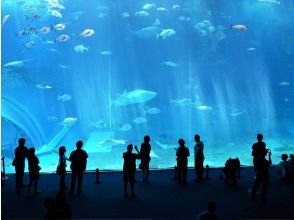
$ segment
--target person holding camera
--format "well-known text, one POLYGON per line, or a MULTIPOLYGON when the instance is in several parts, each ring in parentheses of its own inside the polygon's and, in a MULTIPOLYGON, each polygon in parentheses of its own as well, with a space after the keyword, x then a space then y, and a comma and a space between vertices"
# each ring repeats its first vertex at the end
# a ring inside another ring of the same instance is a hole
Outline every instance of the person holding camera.
POLYGON ((127 151, 123 153, 124 164, 123 165, 123 173, 124 191, 124 196, 127 197, 128 197, 128 193, 127 188, 128 182, 130 182, 131 192, 131 197, 135 198, 134 197, 136 196, 134 192, 135 170, 136 172, 136 160, 139 159, 140 159, 140 154, 138 150, 137 146, 132 146, 134 145, 130 144, 127 147, 127 151), (137 154, 132 153, 132 149, 134 148, 137 152, 137 154))
POLYGON ((262 164, 266 155, 267 155, 268 149, 266 149, 266 144, 261 140, 263 140, 263 136, 262 134, 258 134, 257 137, 258 142, 254 143, 252 147, 253 164, 255 172, 259 167, 260 166, 262 166, 262 164))
POLYGON ((269 181, 269 170, 271 163, 272 165, 271 156, 271 151, 269 150, 267 150, 269 158, 268 161, 265 157, 261 159, 259 159, 259 164, 257 168, 256 169, 256 176, 255 181, 252 187, 249 191, 249 197, 253 199, 255 199, 256 193, 258 189, 260 184, 262 184, 262 188, 261 197, 262 202, 266 202, 266 195, 268 187, 269 181))

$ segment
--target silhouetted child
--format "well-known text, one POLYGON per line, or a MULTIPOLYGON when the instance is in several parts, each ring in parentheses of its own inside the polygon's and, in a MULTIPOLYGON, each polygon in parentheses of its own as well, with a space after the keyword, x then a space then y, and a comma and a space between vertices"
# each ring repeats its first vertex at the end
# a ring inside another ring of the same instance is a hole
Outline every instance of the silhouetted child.
POLYGON ((72 171, 71 185, 70 194, 73 195, 74 193, 76 180, 78 177, 78 186, 77 191, 79 195, 81 192, 82 183, 83 179, 83 174, 86 169, 86 165, 88 156, 86 152, 87 151, 82 150, 83 142, 80 140, 76 142, 76 147, 77 149, 71 152, 69 159, 71 161, 71 165, 70 167, 72 171))
POLYGON ((134 146, 134 148, 137 152, 139 154, 136 154, 132 153, 133 145, 131 144, 130 143, 127 147, 127 152, 124 152, 123 155, 124 162, 123 167, 123 173, 124 189, 124 193, 125 197, 128 197, 128 193, 127 188, 128 182, 130 182, 131 192, 131 196, 134 197, 136 196, 134 192, 134 185, 136 166, 136 159, 140 159, 139 151, 138 150, 137 146, 134 146))
POLYGON ((178 142, 179 146, 176 151, 177 161, 178 179, 178 183, 181 184, 186 184, 187 182, 187 170, 188 160, 188 156, 190 156, 189 149, 185 146, 185 142, 183 139, 179 139, 178 142))
POLYGON ((289 180, 290 176, 291 167, 290 166, 290 161, 287 161, 288 157, 288 155, 286 154, 282 154, 281 157, 282 161, 278 164, 277 169, 278 173, 280 176, 282 180, 287 181, 289 180))
POLYGON ((29 176, 29 186, 27 192, 27 196, 30 196, 30 191, 33 184, 34 184, 34 194, 36 194, 40 192, 37 188, 38 186, 39 176, 39 172, 41 168, 40 168, 39 164, 39 160, 37 156, 35 154, 35 147, 34 149, 33 147, 28 150, 28 158, 29 176))
POLYGON ((65 155, 66 149, 64 146, 61 146, 59 149, 59 160, 57 168, 57 174, 60 175, 60 182, 59 180, 60 191, 62 191, 66 190, 65 178, 66 174, 66 161, 67 159, 65 155))
POLYGON ((223 171, 225 175, 225 183, 227 184, 231 182, 232 180, 235 184, 237 183, 237 179, 238 170, 240 167, 240 163, 238 158, 234 159, 230 158, 226 161, 223 171))
POLYGON ((252 188, 249 191, 249 197, 254 199, 256 195, 256 193, 258 189, 260 184, 262 184, 262 187, 261 198, 264 203, 266 200, 266 195, 268 187, 269 181, 269 169, 272 162, 271 161, 271 153, 269 153, 269 160, 266 160, 266 158, 261 159, 259 163, 259 165, 256 170, 256 176, 255 181, 252 188))
POLYGON ((216 203, 214 201, 210 201, 208 204, 208 208, 207 211, 205 211, 199 214, 198 216, 198 220, 217 220, 219 219, 217 215, 215 214, 216 208, 216 203))
POLYGON ((55 208, 56 206, 55 214, 56 212, 56 218, 59 219, 71 219, 72 217, 71 207, 67 204, 66 199, 66 194, 63 192, 58 192, 56 195, 56 203, 55 208))
POLYGON ((259 165, 260 160, 261 162, 261 164, 267 154, 268 150, 266 148, 266 144, 261 140, 263 140, 263 136, 262 134, 258 134, 257 137, 258 142, 253 144, 252 149, 253 162, 254 170, 257 170, 259 165))
POLYGON ((44 204, 47 210, 47 212, 45 216, 44 215, 44 219, 57 219, 56 212, 56 203, 54 198, 50 196, 46 198, 44 204))
POLYGON ((12 165, 15 166, 16 178, 16 189, 17 193, 20 193, 20 189, 24 186, 23 180, 25 165, 25 159, 27 156, 28 152, 28 148, 26 147, 25 146, 25 141, 27 141, 23 138, 20 138, 18 141, 18 146, 15 150, 15 158, 12 165))
POLYGON ((202 141, 201 142, 200 137, 197 133, 194 137, 196 143, 194 147, 194 156, 195 168, 196 180, 197 182, 201 182, 203 179, 203 169, 204 155, 203 150, 204 152, 204 145, 202 141))
POLYGON ((144 182, 148 183, 149 179, 149 163, 151 159, 150 156, 151 149, 151 145, 149 144, 150 140, 150 138, 147 134, 144 138, 144 142, 141 145, 140 152, 140 156, 141 160, 140 169, 142 169, 143 175, 142 183, 143 182, 144 182))

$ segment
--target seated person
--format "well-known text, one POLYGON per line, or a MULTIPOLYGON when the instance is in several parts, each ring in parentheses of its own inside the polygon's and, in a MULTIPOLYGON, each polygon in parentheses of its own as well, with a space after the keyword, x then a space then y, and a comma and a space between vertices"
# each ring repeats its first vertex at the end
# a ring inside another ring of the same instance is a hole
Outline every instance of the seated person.
POLYGON ((223 170, 223 171, 225 175, 225 183, 229 183, 229 181, 233 181, 233 183, 237 183, 236 177, 237 177, 238 170, 240 169, 240 162, 238 158, 234 159, 229 158, 226 162, 225 166, 223 170))

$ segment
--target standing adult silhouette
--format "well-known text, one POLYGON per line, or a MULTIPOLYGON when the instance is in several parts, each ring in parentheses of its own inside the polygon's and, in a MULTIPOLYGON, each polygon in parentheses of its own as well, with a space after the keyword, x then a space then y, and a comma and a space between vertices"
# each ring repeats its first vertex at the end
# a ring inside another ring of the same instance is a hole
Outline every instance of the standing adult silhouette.
POLYGON ((60 182, 59 180, 60 191, 65 191, 66 189, 65 179, 66 173, 66 161, 67 159, 65 155, 66 150, 65 146, 61 146, 59 149, 59 160, 57 168, 57 174, 60 175, 60 182))
POLYGON ((183 139, 179 139, 178 142, 179 146, 177 149, 176 153, 177 159, 178 177, 178 183, 181 184, 186 184, 187 182, 187 172, 188 160, 188 156, 190 156, 190 154, 189 149, 185 146, 185 142, 183 139))
POLYGON ((137 146, 134 146, 134 148, 137 152, 139 154, 136 154, 132 153, 133 145, 131 144, 130 143, 127 147, 127 152, 124 152, 123 155, 124 162, 123 167, 123 171, 124 177, 123 175, 124 187, 124 193, 125 197, 128 197, 128 193, 127 188, 128 182, 130 182, 131 192, 131 196, 134 197, 136 196, 134 192, 135 173, 136 169, 136 159, 140 159, 139 151, 138 150, 137 146))
POLYGON ((78 196, 81 192, 83 178, 83 174, 86 169, 86 165, 88 156, 86 152, 87 151, 82 150, 83 143, 84 142, 80 140, 76 142, 76 147, 77 149, 71 152, 69 159, 70 162, 71 160, 71 165, 70 167, 72 171, 71 184, 70 194, 73 195, 74 193, 76 180, 78 177, 78 185, 77 190, 78 196))
POLYGON ((144 182, 148 183, 149 181, 149 163, 151 159, 150 156, 151 149, 150 140, 150 136, 146 135, 145 137, 144 135, 144 142, 141 144, 140 153, 141 162, 140 167, 142 169, 143 177, 142 182, 144 182))
POLYGON ((200 137, 197 133, 194 137, 196 143, 194 147, 194 154, 195 168, 196 180, 194 181, 201 182, 203 179, 203 169, 204 155, 203 150, 204 152, 204 145, 202 141, 201 142, 200 137))
POLYGON ((28 152, 28 148, 26 147, 25 146, 25 141, 27 141, 23 138, 20 138, 18 141, 18 146, 15 150, 15 158, 13 164, 15 166, 16 176, 16 189, 17 193, 20 193, 20 189, 24 186, 23 180, 25 165, 25 159, 27 156, 28 152))
POLYGON ((262 134, 258 134, 257 137, 258 142, 254 143, 252 147, 253 164, 255 172, 260 166, 261 166, 268 151, 266 148, 266 144, 261 140, 263 140, 263 136, 262 134))

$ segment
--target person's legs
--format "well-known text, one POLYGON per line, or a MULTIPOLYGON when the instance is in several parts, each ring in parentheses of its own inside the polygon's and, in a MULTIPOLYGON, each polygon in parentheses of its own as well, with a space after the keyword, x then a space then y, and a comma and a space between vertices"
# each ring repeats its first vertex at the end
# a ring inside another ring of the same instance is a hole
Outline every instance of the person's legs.
POLYGON ((187 182, 187 166, 186 164, 183 168, 183 184, 186 184, 187 182))
POLYGON ((261 178, 260 174, 256 174, 256 178, 251 190, 251 195, 254 199, 256 195, 256 193, 261 182, 261 178))
POLYGON ((32 174, 29 174, 29 185, 27 191, 27 196, 30 196, 30 191, 33 184, 33 179, 32 174))
POLYGON ((199 164, 200 167, 199 172, 199 178, 202 182, 203 178, 203 174, 204 170, 203 163, 204 162, 203 159, 200 159, 199 164))
POLYGON ((83 172, 82 172, 78 174, 78 189, 77 190, 79 195, 81 192, 82 186, 83 176, 83 172))
POLYGON ((71 186, 70 193, 73 194, 75 189, 75 184, 77 176, 78 175, 74 172, 72 172, 71 181, 71 186))
POLYGON ((124 171, 123 181, 124 183, 124 194, 126 198, 128 195, 127 187, 128 181, 128 176, 126 172, 124 171))
POLYGON ((147 164, 146 169, 146 183, 150 182, 149 181, 149 162, 147 162, 146 166, 147 164))
POLYGON ((65 174, 60 174, 60 182, 59 180, 60 191, 64 191, 65 189, 65 174))
POLYGON ((182 167, 180 166, 178 166, 178 183, 181 184, 182 182, 182 172, 183 174, 182 167))
POLYGON ((269 176, 264 176, 262 180, 262 190, 261 197, 262 201, 266 201, 266 197, 269 181, 269 176))
POLYGON ((134 197, 135 196, 134 189, 134 184, 135 176, 135 172, 133 172, 132 174, 131 172, 130 178, 130 182, 131 192, 131 196, 134 197))

